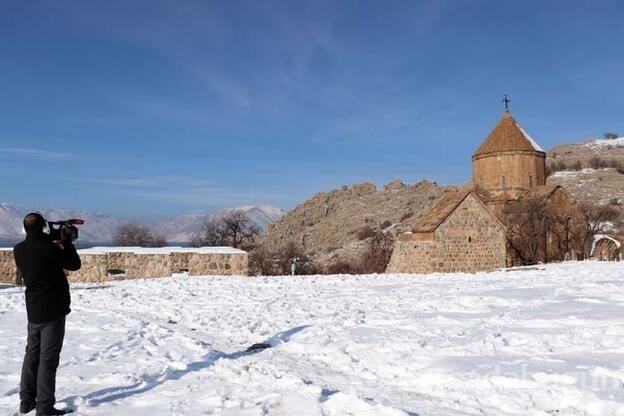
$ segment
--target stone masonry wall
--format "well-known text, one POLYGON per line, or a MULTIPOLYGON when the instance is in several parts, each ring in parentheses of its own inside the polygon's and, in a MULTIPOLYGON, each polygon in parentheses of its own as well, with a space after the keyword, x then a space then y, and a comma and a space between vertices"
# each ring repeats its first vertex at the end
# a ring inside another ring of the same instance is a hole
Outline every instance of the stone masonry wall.
POLYGON ((184 272, 189 272, 189 259, 190 253, 186 252, 173 252, 170 256, 171 265, 170 263, 171 271, 175 273, 184 272))
POLYGON ((81 261, 81 268, 79 271, 71 272, 66 272, 68 276, 68 280, 71 282, 102 282, 112 280, 108 274, 108 256, 105 254, 85 254, 80 255, 81 261))
POLYGON ((247 271, 248 267, 248 260, 247 255, 244 256, 232 254, 204 254, 190 253, 188 263, 189 275, 193 276, 202 275, 236 275, 241 274, 240 271, 243 270, 247 271))
POLYGON ((8 249, 4 250, 0 250, 0 284, 13 284, 17 283, 17 273, 13 255, 12 249, 8 249))
POLYGON ((126 261, 126 252, 120 252, 107 252, 107 268, 111 270, 125 270, 126 268, 125 259, 126 261))
POLYGON ((163 277, 170 276, 172 272, 170 265, 170 254, 143 254, 127 253, 125 256, 125 263, 126 279, 133 278, 163 277))
MULTIPOLYGON (((67 272, 69 282, 102 282, 121 279, 132 279, 170 276, 174 273, 186 271, 192 276, 205 275, 246 275, 248 262, 247 253, 241 250, 217 247, 213 248, 186 249, 178 248, 147 249, 135 248, 107 248, 79 250, 82 266, 80 270, 73 272, 67 272)), ((17 284, 16 268, 11 249, 0 251, 0 283, 17 284)))
POLYGON ((444 272, 471 272, 492 270, 506 266, 506 242, 503 228, 474 196, 469 195, 437 229, 430 239, 421 239, 418 234, 404 234, 397 241, 387 269, 387 273, 421 273, 444 272))

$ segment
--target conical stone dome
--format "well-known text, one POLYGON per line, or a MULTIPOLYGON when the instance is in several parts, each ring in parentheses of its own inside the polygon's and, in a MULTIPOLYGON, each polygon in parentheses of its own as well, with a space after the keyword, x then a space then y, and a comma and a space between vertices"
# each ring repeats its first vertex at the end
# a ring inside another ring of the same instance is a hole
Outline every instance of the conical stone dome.
POLYGON ((512 116, 507 109, 497 124, 472 156, 473 168, 473 185, 475 189, 486 191, 495 196, 507 199, 513 199, 522 192, 528 189, 545 184, 545 153, 541 148, 526 132, 512 116))
POLYGON ((534 151, 543 152, 540 146, 534 141, 511 115, 510 111, 505 111, 500 120, 481 145, 476 151, 473 156, 473 161, 475 157, 494 153, 513 151, 534 151))

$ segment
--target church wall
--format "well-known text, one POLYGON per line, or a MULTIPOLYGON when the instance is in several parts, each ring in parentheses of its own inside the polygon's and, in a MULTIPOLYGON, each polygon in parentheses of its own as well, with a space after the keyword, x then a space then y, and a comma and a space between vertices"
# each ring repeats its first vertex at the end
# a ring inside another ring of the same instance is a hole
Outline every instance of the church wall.
POLYGON ((437 253, 438 249, 438 243, 434 241, 416 241, 412 240, 407 237, 396 241, 391 258, 386 269, 386 273, 430 273, 434 271, 434 265, 439 256, 429 253, 437 253))
POLYGON ((545 184, 545 157, 543 153, 527 151, 523 152, 504 152, 487 156, 479 156, 473 159, 473 187, 499 193, 503 192, 502 176, 505 175, 505 184, 504 188, 509 192, 520 191, 545 184), (532 184, 528 175, 532 174, 532 184))
POLYGON ((436 230, 434 239, 427 241, 419 236, 420 233, 403 235, 397 242, 387 269, 387 273, 421 273, 444 272, 471 272, 498 269, 506 266, 506 242, 503 229, 497 221, 474 196, 469 195, 436 230))

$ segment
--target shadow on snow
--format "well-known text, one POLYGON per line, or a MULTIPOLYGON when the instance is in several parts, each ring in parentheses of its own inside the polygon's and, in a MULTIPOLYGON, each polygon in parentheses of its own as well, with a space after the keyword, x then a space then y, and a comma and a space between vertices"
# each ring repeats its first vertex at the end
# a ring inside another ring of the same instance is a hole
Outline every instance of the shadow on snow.
POLYGON ((212 351, 204 356, 201 360, 194 362, 188 364, 185 369, 168 369, 159 375, 138 382, 132 385, 126 386, 119 386, 102 389, 88 394, 84 396, 70 396, 64 399, 63 401, 75 407, 75 403, 78 398, 85 399, 90 407, 94 407, 121 399, 125 399, 151 390, 168 381, 177 380, 188 374, 202 370, 211 367, 220 359, 236 360, 242 357, 256 354, 267 348, 270 348, 289 341, 293 335, 309 327, 311 325, 303 325, 279 333, 271 337, 259 344, 255 344, 247 349, 227 354, 220 351, 212 351))

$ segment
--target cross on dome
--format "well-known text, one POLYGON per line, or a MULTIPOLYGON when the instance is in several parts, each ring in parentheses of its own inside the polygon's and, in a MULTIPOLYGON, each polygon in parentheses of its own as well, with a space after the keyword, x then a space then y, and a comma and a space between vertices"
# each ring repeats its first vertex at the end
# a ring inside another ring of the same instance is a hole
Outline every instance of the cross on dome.
POLYGON ((508 111, 509 111, 509 107, 508 105, 511 100, 508 97, 506 93, 504 96, 504 99, 502 100, 505 104, 505 110, 508 111))

